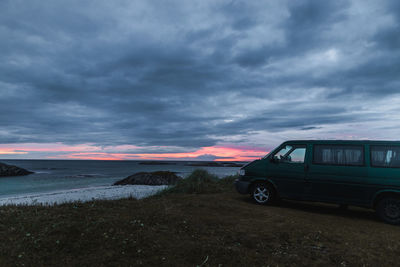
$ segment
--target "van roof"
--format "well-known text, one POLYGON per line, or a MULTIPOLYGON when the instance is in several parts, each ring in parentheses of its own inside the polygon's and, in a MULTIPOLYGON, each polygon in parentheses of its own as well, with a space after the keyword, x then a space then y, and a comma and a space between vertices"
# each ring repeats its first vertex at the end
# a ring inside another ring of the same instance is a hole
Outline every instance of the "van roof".
POLYGON ((376 140, 290 140, 283 143, 292 143, 321 144, 359 144, 357 145, 364 144, 370 144, 389 145, 400 145, 400 141, 377 140, 376 140))

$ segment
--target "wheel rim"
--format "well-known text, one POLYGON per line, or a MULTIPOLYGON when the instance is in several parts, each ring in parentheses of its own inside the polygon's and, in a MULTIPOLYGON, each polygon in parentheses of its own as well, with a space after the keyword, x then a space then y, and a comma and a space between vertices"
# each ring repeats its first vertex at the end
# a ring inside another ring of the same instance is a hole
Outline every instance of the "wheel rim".
POLYGON ((269 199, 269 194, 270 196, 268 189, 264 186, 257 186, 254 191, 253 194, 254 199, 258 202, 260 203, 264 203, 268 201, 269 199))
POLYGON ((400 216, 400 202, 398 201, 397 201, 392 200, 388 201, 385 207, 385 213, 388 218, 393 219, 398 219, 400 216))

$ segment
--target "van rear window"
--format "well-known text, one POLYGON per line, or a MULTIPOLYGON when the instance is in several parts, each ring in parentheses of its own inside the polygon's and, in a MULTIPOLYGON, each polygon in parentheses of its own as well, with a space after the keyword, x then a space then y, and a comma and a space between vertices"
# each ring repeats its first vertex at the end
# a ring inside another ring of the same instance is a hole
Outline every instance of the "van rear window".
POLYGON ((375 167, 385 167, 400 168, 400 146, 371 146, 371 165, 375 167))
POLYGON ((336 165, 359 166, 364 165, 364 151, 363 146, 343 145, 314 145, 313 163, 317 164, 336 165))

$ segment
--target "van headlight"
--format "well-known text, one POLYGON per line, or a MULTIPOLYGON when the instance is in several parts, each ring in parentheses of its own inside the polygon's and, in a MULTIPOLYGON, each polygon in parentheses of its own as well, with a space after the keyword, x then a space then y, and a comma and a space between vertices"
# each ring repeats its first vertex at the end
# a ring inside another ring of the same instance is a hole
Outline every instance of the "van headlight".
POLYGON ((239 170, 238 173, 240 176, 244 176, 245 174, 245 168, 244 170, 243 168, 239 170))

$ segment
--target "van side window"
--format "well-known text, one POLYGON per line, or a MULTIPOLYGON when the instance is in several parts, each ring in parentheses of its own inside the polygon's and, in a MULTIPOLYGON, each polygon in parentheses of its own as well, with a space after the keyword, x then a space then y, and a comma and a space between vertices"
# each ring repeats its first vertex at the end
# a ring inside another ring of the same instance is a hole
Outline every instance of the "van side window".
POLYGON ((371 146, 371 165, 375 167, 387 167, 400 168, 400 146, 371 146))
POLYGON ((304 147, 297 147, 299 148, 295 148, 287 157, 289 163, 304 163, 305 156, 306 150, 306 148, 304 147))
POLYGON ((343 145, 314 145, 313 163, 318 164, 337 165, 360 166, 364 165, 364 151, 363 146, 343 145))

